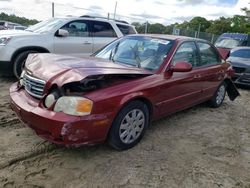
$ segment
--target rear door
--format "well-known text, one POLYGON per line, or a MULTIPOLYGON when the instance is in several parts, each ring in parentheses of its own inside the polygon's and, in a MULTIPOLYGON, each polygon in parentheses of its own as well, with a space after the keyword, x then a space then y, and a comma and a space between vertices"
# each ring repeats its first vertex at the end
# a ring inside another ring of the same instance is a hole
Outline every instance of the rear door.
POLYGON ((110 23, 106 22, 98 21, 90 21, 91 23, 92 28, 93 44, 93 52, 95 52, 109 43, 116 39, 117 37, 115 30, 113 28, 110 23))
POLYGON ((69 33, 69 35, 65 37, 59 37, 55 36, 54 39, 54 49, 55 53, 62 54, 67 54, 80 57, 85 57, 91 55, 93 51, 93 39, 90 34, 90 25, 89 21, 85 20, 76 20, 68 23, 64 25, 61 29, 67 30, 69 33))
POLYGON ((199 63, 195 66, 195 70, 199 71, 198 77, 199 77, 203 84, 202 85, 202 97, 203 99, 211 97, 215 92, 216 90, 223 80, 225 76, 226 72, 227 66, 225 63, 223 64, 218 53, 213 46, 205 42, 197 42, 198 50, 199 48, 200 59, 199 63))

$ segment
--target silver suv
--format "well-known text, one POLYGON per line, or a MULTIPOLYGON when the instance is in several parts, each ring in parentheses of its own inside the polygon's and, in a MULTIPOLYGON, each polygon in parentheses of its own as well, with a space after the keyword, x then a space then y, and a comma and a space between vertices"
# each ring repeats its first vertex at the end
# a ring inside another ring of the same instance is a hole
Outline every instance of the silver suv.
POLYGON ((124 21, 113 20, 104 18, 87 16, 81 16, 83 17, 57 18, 49 19, 49 20, 41 22, 23 31, 9 30, 0 31, 0 69, 4 74, 13 72, 16 77, 19 77, 24 66, 27 57, 29 53, 51 53, 66 54, 81 57, 86 57, 98 50, 115 39, 125 35, 137 33, 133 26, 124 21))

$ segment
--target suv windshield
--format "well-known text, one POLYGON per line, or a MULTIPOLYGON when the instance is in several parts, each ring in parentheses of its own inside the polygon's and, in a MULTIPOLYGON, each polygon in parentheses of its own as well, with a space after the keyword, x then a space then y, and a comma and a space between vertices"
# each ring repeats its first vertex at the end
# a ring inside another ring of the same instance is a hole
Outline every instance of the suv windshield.
POLYGON ((25 30, 37 33, 46 33, 52 30, 56 27, 62 24, 63 23, 64 23, 63 19, 58 18, 54 18, 44 21, 41 22, 29 27, 25 30))
POLYGON ((130 66, 134 66, 143 68, 149 70, 156 70, 160 67, 169 51, 172 46, 173 42, 169 40, 156 38, 137 36, 130 36, 115 41, 104 48, 95 55, 95 57, 112 60, 112 61, 130 66))
POLYGON ((241 41, 231 38, 223 38, 219 39, 217 42, 216 40, 215 46, 217 47, 226 48, 231 48, 229 49, 234 48, 238 46, 239 46, 240 42, 241 41))

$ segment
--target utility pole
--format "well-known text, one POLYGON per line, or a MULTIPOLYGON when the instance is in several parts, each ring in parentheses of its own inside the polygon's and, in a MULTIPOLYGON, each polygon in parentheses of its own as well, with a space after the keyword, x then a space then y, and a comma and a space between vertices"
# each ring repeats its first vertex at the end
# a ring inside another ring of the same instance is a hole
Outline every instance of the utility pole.
POLYGON ((147 34, 148 26, 148 21, 146 21, 145 26, 145 34, 147 34))
POLYGON ((114 15, 114 20, 116 16, 117 3, 117 0, 115 4, 114 15))
POLYGON ((201 23, 199 23, 198 31, 197 36, 198 39, 200 35, 201 23))
POLYGON ((54 18, 54 2, 52 2, 52 18, 54 18))

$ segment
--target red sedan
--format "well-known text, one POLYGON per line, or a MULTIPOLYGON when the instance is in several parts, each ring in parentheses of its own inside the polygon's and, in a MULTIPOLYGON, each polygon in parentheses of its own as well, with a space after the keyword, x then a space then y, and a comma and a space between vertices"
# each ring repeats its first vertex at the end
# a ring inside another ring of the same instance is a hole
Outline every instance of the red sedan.
POLYGON ((29 56, 26 62, 26 66, 19 81, 11 86, 10 90, 11 102, 12 107, 21 120, 34 130, 41 137, 51 142, 68 146, 75 146, 100 143, 106 140, 116 149, 127 149, 132 147, 140 141, 151 121, 181 110, 191 107, 200 103, 207 102, 213 107, 219 107, 222 103, 227 92, 232 101, 240 94, 230 80, 234 72, 230 64, 222 60, 216 48, 206 41, 192 38, 162 35, 133 35, 116 40, 99 51, 89 58, 84 59, 66 56, 50 54, 34 54, 29 56))

